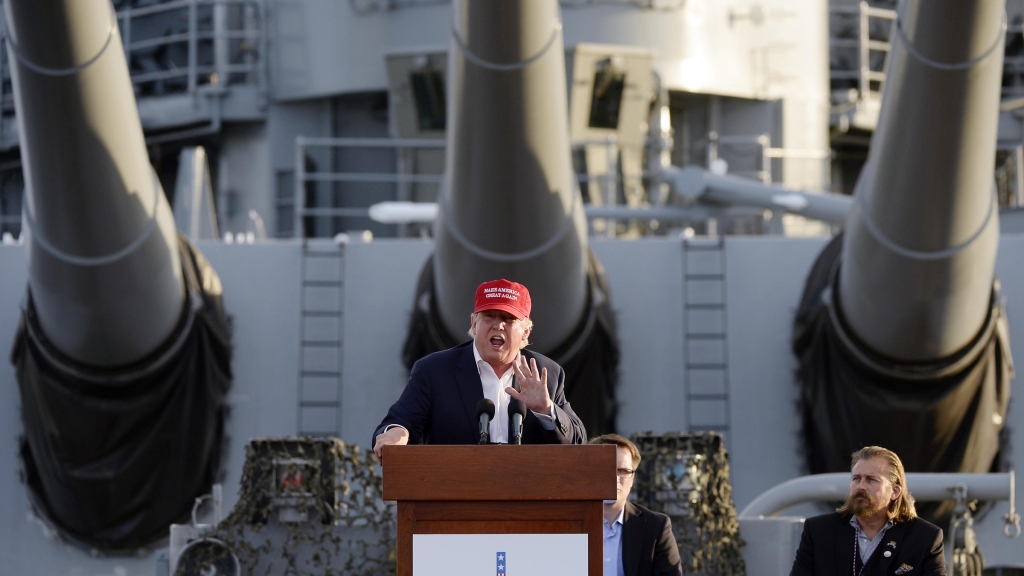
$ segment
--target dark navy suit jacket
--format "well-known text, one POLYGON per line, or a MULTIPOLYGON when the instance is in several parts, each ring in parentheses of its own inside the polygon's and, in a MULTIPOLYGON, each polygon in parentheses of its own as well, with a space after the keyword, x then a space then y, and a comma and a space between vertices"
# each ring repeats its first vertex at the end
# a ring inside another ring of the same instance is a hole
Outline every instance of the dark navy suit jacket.
MULTIPOLYGON (((476 404, 484 398, 482 387, 472 348, 473 342, 469 341, 449 349, 428 355, 414 364, 407 385, 398 401, 392 405, 387 415, 374 432, 371 447, 388 425, 396 424, 405 427, 410 432, 410 444, 477 444, 479 437, 479 422, 476 415, 476 404)), ((545 430, 533 412, 528 410, 523 425, 523 444, 582 444, 587 441, 584 427, 567 402, 564 392, 564 371, 556 362, 542 355, 523 349, 520 353, 528 359, 536 359, 538 369, 548 368, 548 391, 555 409, 555 430, 545 430)), ((513 376, 513 387, 518 390, 519 386, 513 376)))
POLYGON ((620 558, 625 576, 681 576, 683 572, 679 551, 669 517, 627 501, 625 505, 623 517, 623 529, 620 558))

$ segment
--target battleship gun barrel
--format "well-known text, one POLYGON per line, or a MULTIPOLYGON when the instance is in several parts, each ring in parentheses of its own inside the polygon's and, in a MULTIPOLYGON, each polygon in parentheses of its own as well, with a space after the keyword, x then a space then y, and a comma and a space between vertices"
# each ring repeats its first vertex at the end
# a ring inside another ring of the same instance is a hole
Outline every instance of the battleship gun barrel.
POLYGON ((149 161, 116 17, 109 0, 7 0, 4 5, 26 194, 23 216, 29 272, 28 296, 11 355, 21 392, 23 478, 33 510, 63 538, 100 550, 134 550, 166 537, 168 524, 186 517, 197 497, 206 493, 218 474, 224 422, 223 398, 231 384, 230 335, 222 305, 220 280, 201 253, 176 232, 170 208, 149 161))
MULTIPOLYGON (((849 471, 851 453, 870 445, 884 446, 898 454, 909 472, 983 473, 1004 466, 1002 430, 1009 404, 1013 366, 1007 321, 994 273, 999 233, 993 174, 1005 27, 1004 0, 907 0, 901 3, 895 22, 879 121, 843 235, 826 246, 811 269, 794 321, 793 351, 797 355, 808 469, 813 473, 849 471)), ((954 506, 946 502, 921 505, 918 514, 943 524, 954 506)))
POLYGON ((846 227, 839 281, 839 305, 852 331, 873 351, 899 361, 919 362, 945 359, 968 345, 981 330, 989 314, 998 237, 998 218, 992 176, 994 162, 1005 28, 1004 0, 909 0, 902 3, 895 27, 881 113, 867 163, 858 182, 855 203, 846 227))
POLYGON ((549 350, 571 336, 585 312, 587 301, 587 259, 586 220, 571 164, 567 111, 566 71, 559 10, 557 0, 456 0, 453 4, 453 23, 449 54, 448 147, 445 182, 440 193, 440 211, 435 226, 434 276, 438 315, 451 335, 465 334, 477 284, 503 276, 525 284, 534 296, 533 319, 538 321, 538 329, 530 338, 541 351, 549 350))
POLYGON ((185 291, 172 213, 149 161, 115 15, 109 0, 7 0, 4 5, 26 193, 24 213, 30 293, 37 320, 50 343, 71 359, 96 367, 125 365, 152 353, 170 336, 182 315, 185 291))

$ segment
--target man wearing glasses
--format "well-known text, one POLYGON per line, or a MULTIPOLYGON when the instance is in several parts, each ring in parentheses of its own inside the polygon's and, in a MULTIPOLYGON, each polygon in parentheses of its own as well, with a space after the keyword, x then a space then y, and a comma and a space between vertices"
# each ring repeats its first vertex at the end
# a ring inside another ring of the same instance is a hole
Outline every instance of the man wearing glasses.
POLYGON ((682 576, 681 560, 669 517, 627 501, 641 457, 639 451, 631 441, 617 434, 606 434, 590 440, 590 444, 610 444, 616 446, 617 499, 604 502, 604 576, 682 576))
POLYGON ((423 358, 414 364, 405 390, 374 432, 372 445, 378 461, 382 465, 382 447, 386 445, 423 444, 476 444, 480 436, 475 406, 485 397, 495 404, 495 414, 490 424, 490 442, 507 443, 513 436, 507 409, 511 398, 521 399, 528 409, 522 426, 522 443, 586 443, 586 433, 582 423, 572 410, 564 394, 564 371, 556 362, 540 354, 525 350, 533 326, 530 317, 532 303, 528 290, 521 284, 502 279, 481 283, 476 292, 474 310, 470 318, 470 341, 423 358))

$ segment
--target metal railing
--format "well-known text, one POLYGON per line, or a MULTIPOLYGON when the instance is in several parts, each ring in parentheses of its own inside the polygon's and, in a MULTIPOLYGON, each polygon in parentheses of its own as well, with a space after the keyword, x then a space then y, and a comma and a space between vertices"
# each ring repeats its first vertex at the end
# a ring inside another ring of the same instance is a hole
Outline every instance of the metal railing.
POLYGON ((193 93, 202 85, 252 85, 267 89, 267 39, 264 0, 172 0, 149 6, 124 8, 116 13, 133 84, 137 89, 151 87, 145 91, 156 95, 179 92, 193 93))
MULTIPOLYGON (((686 0, 558 0, 562 8, 578 8, 609 5, 624 6, 630 6, 645 10, 671 11, 682 10, 685 6, 686 0)), ((404 8, 418 8, 429 6, 450 4, 450 0, 348 0, 354 13, 363 14, 375 12, 392 11, 404 8)))
MULTIPOLYGON (((395 172, 349 172, 316 170, 312 172, 307 166, 312 151, 318 149, 326 151, 349 148, 391 149, 396 151, 422 149, 444 150, 447 146, 444 139, 340 138, 312 138, 299 136, 296 140, 293 196, 289 199, 279 199, 278 208, 293 205, 293 235, 301 238, 305 233, 304 220, 309 217, 329 218, 344 217, 360 217, 369 218, 369 207, 331 206, 307 206, 307 199, 316 194, 309 187, 322 183, 357 183, 409 185, 414 184, 429 184, 440 185, 444 175, 440 174, 406 173, 400 170, 395 172)), ((619 146, 613 137, 606 140, 578 142, 574 144, 574 149, 596 144, 607 147, 609 158, 608 162, 609 170, 603 174, 576 174, 577 181, 581 184, 595 181, 600 182, 605 206, 614 206, 617 186, 622 182, 622 176, 616 171, 619 146)), ((397 193, 400 200, 404 194, 397 193)))
MULTIPOLYGON (((833 25, 830 30, 830 47, 831 51, 852 49, 856 55, 852 67, 831 68, 830 75, 834 88, 837 80, 855 80, 859 99, 880 98, 885 76, 885 62, 892 47, 888 39, 884 40, 873 38, 871 32, 872 24, 882 20, 890 22, 889 29, 896 18, 896 11, 873 7, 863 1, 855 6, 832 6, 829 10, 833 25), (855 38, 839 36, 843 31, 834 23, 855 18, 855 38), (881 53, 881 57, 877 59, 872 67, 872 53, 881 53)), ((832 57, 833 66, 840 59, 832 57)))
POLYGON ((300 136, 296 138, 293 202, 294 210, 294 225, 293 232, 296 237, 303 237, 305 233, 304 221, 308 217, 334 218, 339 217, 369 217, 369 207, 307 206, 308 185, 320 183, 391 183, 399 185, 418 184, 441 184, 442 174, 427 174, 396 172, 360 172, 310 171, 306 168, 310 150, 320 149, 328 151, 349 148, 389 149, 397 151, 423 149, 445 149, 446 141, 442 139, 343 138, 312 138, 300 136))
POLYGON ((22 178, 21 161, 0 162, 0 239, 7 233, 13 238, 19 237, 21 233, 22 202, 24 201, 24 183, 22 178))
POLYGON ((997 197, 1000 208, 1019 208, 1024 207, 1024 144, 1019 143, 1014 145, 1002 145, 997 147, 995 179, 997 197))
MULTIPOLYGON (((193 94, 202 86, 252 85, 267 90, 267 41, 264 0, 171 0, 147 6, 122 8, 116 15, 132 82, 139 96, 155 96, 179 93, 193 94)), ((5 113, 13 113, 14 105, 10 82, 10 73, 5 43, 0 53, 0 81, 2 85, 0 108, 5 113)))
MULTIPOLYGON (((444 174, 407 172, 401 168, 401 161, 393 171, 341 171, 319 168, 333 164, 334 152, 345 149, 370 149, 404 151, 431 149, 444 151, 447 142, 442 139, 339 138, 313 138, 300 136, 296 140, 293 178, 291 196, 278 196, 278 215, 291 209, 292 235, 299 238, 306 235, 308 219, 353 218, 370 218, 370 206, 359 207, 361 190, 357 187, 341 191, 331 189, 331 205, 309 205, 309 201, 323 191, 318 185, 349 184, 394 184, 399 187, 419 184, 440 185, 444 174), (310 162, 319 157, 321 162, 310 162)), ((719 147, 739 148, 754 147, 757 165, 754 170, 729 170, 730 174, 769 183, 773 182, 772 159, 801 159, 830 162, 831 150, 808 150, 773 147, 768 134, 719 136, 712 133, 706 139, 705 146, 712 148, 707 157, 713 159, 717 157, 719 147)), ((616 205, 617 187, 624 181, 616 160, 619 148, 614 139, 574 142, 574 149, 597 145, 608 147, 608 170, 604 173, 580 173, 575 175, 580 185, 598 181, 603 205, 599 210, 588 205, 588 219, 605 218, 614 220, 651 219, 651 206, 640 207, 616 205)), ((398 189, 395 194, 398 200, 409 200, 409 194, 398 189)), ((641 175, 643 179, 658 179, 659 174, 646 172, 641 175)), ((279 220, 277 234, 287 233, 279 220)))
POLYGON ((1017 17, 1008 23, 1005 41, 1006 52, 1004 58, 1004 71, 1002 93, 1003 99, 1024 97, 1024 52, 1020 46, 1024 46, 1024 24, 1019 20, 1024 14, 1024 0, 1007 0, 1006 12, 1009 18, 1017 17))
POLYGON ((11 75, 9 65, 6 39, 0 43, 0 113, 7 115, 13 114, 15 108, 11 75))
POLYGON ((723 154, 723 150, 737 150, 751 149, 756 161, 753 169, 739 169, 730 165, 728 174, 758 180, 764 183, 774 183, 776 175, 773 170, 772 159, 807 160, 829 162, 832 156, 832 149, 804 149, 772 147, 770 134, 721 135, 712 130, 693 147, 697 149, 704 149, 706 158, 705 167, 714 171, 714 161, 720 158, 727 160, 729 155, 723 154))
POLYGON ((773 178, 771 162, 772 152, 778 150, 771 147, 770 136, 766 134, 754 135, 719 135, 713 131, 708 133, 707 138, 709 150, 709 157, 708 168, 711 170, 713 161, 721 157, 721 148, 756 148, 755 154, 758 158, 758 166, 752 170, 730 170, 732 174, 756 179, 766 183, 772 182, 773 178))
POLYGON ((5 233, 9 233, 16 237, 20 235, 21 221, 21 214, 15 215, 5 212, 0 214, 0 234, 5 233))

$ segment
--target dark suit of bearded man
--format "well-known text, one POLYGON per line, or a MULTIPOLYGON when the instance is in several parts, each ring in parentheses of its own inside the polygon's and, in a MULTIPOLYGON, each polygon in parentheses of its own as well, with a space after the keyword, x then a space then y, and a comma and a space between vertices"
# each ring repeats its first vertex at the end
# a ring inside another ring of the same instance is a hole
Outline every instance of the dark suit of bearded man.
MULTIPOLYGON (((881 541, 867 563, 858 562, 857 567, 866 576, 905 574, 912 576, 945 576, 946 572, 943 550, 943 533, 940 528, 920 518, 915 518, 908 521, 896 523, 886 531, 881 541)), ((833 575, 841 576, 853 574, 855 529, 851 524, 851 514, 832 513, 807 519, 790 576, 833 575)))
POLYGON ((836 512, 807 519, 791 572, 791 576, 836 575, 869 576, 946 576, 942 530, 917 516, 914 500, 908 488, 904 466, 896 453, 880 446, 866 446, 852 454, 850 490, 845 503, 836 512))

